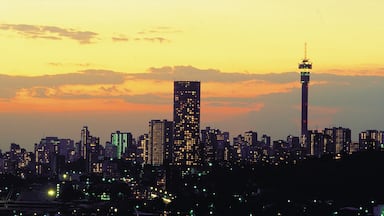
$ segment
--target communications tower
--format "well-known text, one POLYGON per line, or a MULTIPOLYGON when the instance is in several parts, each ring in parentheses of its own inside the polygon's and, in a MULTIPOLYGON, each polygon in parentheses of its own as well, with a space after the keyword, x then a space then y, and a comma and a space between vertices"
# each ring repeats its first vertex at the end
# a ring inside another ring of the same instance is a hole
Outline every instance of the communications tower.
POLYGON ((301 121, 301 136, 305 139, 307 138, 308 132, 308 86, 310 79, 310 72, 312 68, 312 64, 307 57, 307 46, 305 42, 304 58, 298 67, 300 70, 301 77, 302 91, 302 100, 301 121))

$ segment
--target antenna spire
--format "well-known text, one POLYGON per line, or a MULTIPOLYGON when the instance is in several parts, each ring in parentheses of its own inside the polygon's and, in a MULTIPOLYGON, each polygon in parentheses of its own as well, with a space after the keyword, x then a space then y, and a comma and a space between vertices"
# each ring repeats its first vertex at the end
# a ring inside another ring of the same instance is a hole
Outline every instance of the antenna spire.
POLYGON ((305 42, 304 46, 305 44, 304 51, 304 58, 306 61, 307 57, 307 44, 306 42, 305 42))

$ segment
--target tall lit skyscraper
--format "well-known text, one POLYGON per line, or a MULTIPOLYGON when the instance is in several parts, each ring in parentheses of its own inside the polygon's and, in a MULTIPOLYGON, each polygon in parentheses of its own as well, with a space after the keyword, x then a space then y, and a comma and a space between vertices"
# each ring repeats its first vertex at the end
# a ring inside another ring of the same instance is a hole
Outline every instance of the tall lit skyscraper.
POLYGON ((306 44, 305 45, 305 53, 304 58, 300 64, 299 62, 299 67, 301 75, 302 91, 302 100, 301 121, 301 134, 303 138, 307 137, 308 129, 308 86, 310 79, 310 71, 312 68, 312 64, 307 57, 307 53, 306 44))
POLYGON ((81 131, 81 139, 79 145, 80 151, 80 157, 84 159, 86 159, 87 155, 86 155, 88 147, 90 140, 90 133, 87 126, 84 126, 81 131))
POLYGON ((200 165, 199 148, 200 118, 200 82, 196 81, 174 81, 174 106, 173 110, 174 130, 174 164, 179 165, 200 165))
POLYGON ((145 163, 157 166, 158 165, 165 165, 170 163, 172 159, 173 134, 173 122, 165 120, 162 121, 158 120, 151 120, 149 123, 149 141, 147 151, 148 159, 145 163))
POLYGON ((93 150, 92 151, 93 147, 98 146, 100 143, 100 138, 98 137, 91 136, 90 131, 89 131, 87 126, 84 126, 81 131, 81 139, 79 145, 80 143, 80 156, 84 159, 88 159, 93 150))
POLYGON ((111 144, 117 147, 117 158, 120 159, 121 159, 123 154, 125 153, 128 146, 132 145, 132 134, 128 132, 124 132, 116 131, 116 132, 111 134, 111 144))
POLYGON ((96 162, 100 153, 100 138, 98 137, 91 136, 87 126, 84 126, 81 131, 81 139, 79 143, 80 153, 81 158, 82 158, 86 161, 87 165, 86 167, 86 171, 91 171, 92 163, 96 162))

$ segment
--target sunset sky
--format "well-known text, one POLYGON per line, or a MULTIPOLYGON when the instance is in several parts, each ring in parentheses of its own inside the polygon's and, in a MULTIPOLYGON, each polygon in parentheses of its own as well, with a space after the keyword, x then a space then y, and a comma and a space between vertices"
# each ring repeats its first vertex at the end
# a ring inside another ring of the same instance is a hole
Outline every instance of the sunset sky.
POLYGON ((288 134, 298 135, 300 119, 300 85, 297 64, 304 56, 304 43, 308 42, 308 56, 313 62, 309 101, 309 129, 316 129, 334 126, 350 127, 354 135, 365 129, 382 129, 384 104, 382 97, 384 76, 384 35, 383 14, 384 0, 355 1, 271 0, 211 0, 207 1, 145 0, 138 1, 124 0, 107 1, 103 0, 0 0, 0 115, 0 149, 7 150, 11 142, 16 142, 29 149, 44 136, 56 136, 79 140, 81 127, 88 124, 92 134, 101 137, 103 143, 108 140, 111 132, 118 130, 132 132, 135 137, 148 131, 148 122, 152 119, 172 119, 172 82, 177 79, 202 80, 202 127, 209 126, 229 131, 233 137, 249 129, 270 135, 275 139, 284 139, 288 134))

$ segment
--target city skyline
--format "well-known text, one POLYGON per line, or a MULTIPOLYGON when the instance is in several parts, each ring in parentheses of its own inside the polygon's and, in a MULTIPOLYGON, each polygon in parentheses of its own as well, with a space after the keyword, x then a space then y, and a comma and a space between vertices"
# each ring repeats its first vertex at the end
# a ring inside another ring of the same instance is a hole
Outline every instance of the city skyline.
POLYGON ((0 0, 0 113, 0 215, 274 215, 384 215, 384 190, 377 186, 384 180, 376 168, 384 162, 384 84, 383 39, 384 1, 278 0, 261 1, 245 0, 175 1, 95 0, 91 1, 65 0, 0 0))
MULTIPOLYGON (((216 71, 206 71, 188 67, 177 67, 173 70, 184 70, 194 71, 195 76, 204 78, 202 82, 202 96, 201 127, 208 126, 230 132, 231 138, 246 131, 251 130, 272 136, 272 140, 285 139, 289 134, 297 136, 300 134, 300 85, 299 72, 279 74, 257 75, 226 74, 233 79, 241 80, 233 88, 245 88, 248 92, 241 92, 248 95, 239 99, 230 96, 219 100, 213 96, 206 97, 207 86, 215 79, 220 80, 222 75, 218 75, 216 71), (240 82, 250 78, 261 80, 264 79, 268 84, 259 81, 259 84, 272 89, 264 89, 268 92, 250 92, 256 88, 240 82), (278 93, 273 87, 283 88, 284 93, 278 93), (235 112, 234 118, 228 114, 235 112), (253 105, 253 109, 246 106, 253 105), (240 109, 238 105, 245 106, 240 109)), ((116 107, 111 110, 95 110, 91 112, 78 111, 69 111, 77 108, 75 104, 68 105, 68 113, 59 113, 44 112, 45 107, 40 105, 40 109, 21 112, 9 110, 2 113, 1 149, 6 149, 12 142, 20 144, 29 150, 41 137, 50 136, 67 137, 75 140, 80 139, 79 129, 86 125, 92 128, 93 133, 101 138, 100 144, 103 144, 110 139, 110 133, 118 130, 131 132, 135 138, 147 132, 147 122, 153 119, 172 119, 172 81, 165 80, 171 87, 169 95, 163 98, 152 96, 148 103, 154 103, 153 109, 133 110, 126 109, 125 113, 117 112, 113 109, 123 109, 127 108, 116 107), (33 126, 26 123, 40 123, 33 126), (160 107, 165 110, 155 110, 160 107), (23 136, 18 135, 23 130, 23 136), (25 122, 20 125, 16 122, 25 122)), ((357 132, 372 129, 382 130, 381 117, 381 106, 378 100, 383 89, 381 84, 382 77, 370 76, 364 76, 354 77, 312 73, 309 112, 309 130, 337 126, 352 128, 353 141, 357 141, 357 132), (321 97, 324 93, 328 97, 321 97), (360 120, 363 115, 365 120, 360 120)), ((21 85, 14 80, 3 79, 3 89, 14 84, 21 85)), ((91 74, 78 74, 79 80, 92 78, 91 74)), ((180 79, 185 77, 184 73, 178 72, 174 75, 180 79)), ((61 82, 56 78, 50 77, 51 82, 61 82)), ((57 106, 47 102, 46 106, 57 106)), ((222 90, 231 90, 231 88, 226 89, 223 86, 222 90)), ((118 74, 110 73, 112 77, 118 74)), ((3 111, 8 107, 2 106, 3 111)), ((45 83, 38 79, 38 82, 45 83)))
POLYGON ((241 1, 219 1, 184 3, 168 0, 157 2, 116 1, 112 3, 100 0, 91 2, 30 0, 26 2, 20 0, 5 3, 0 9, 0 47, 4 52, 0 64, 0 148, 5 149, 13 142, 31 148, 41 137, 54 136, 80 139, 79 129, 86 125, 105 143, 113 131, 129 131, 136 137, 147 132, 147 122, 153 119, 172 119, 172 81, 177 80, 201 80, 201 128, 208 126, 230 132, 231 138, 249 130, 269 135, 274 139, 283 139, 290 134, 297 136, 300 132, 300 85, 297 65, 301 60, 303 43, 308 42, 308 55, 315 65, 309 86, 308 130, 337 126, 352 128, 353 141, 357 141, 357 132, 369 129, 383 129, 382 109, 384 105, 380 100, 383 90, 382 37, 384 33, 379 27, 384 16, 380 11, 384 3, 380 1, 361 2, 331 1, 311 2, 300 0, 293 3, 276 0, 267 2, 241 1))

